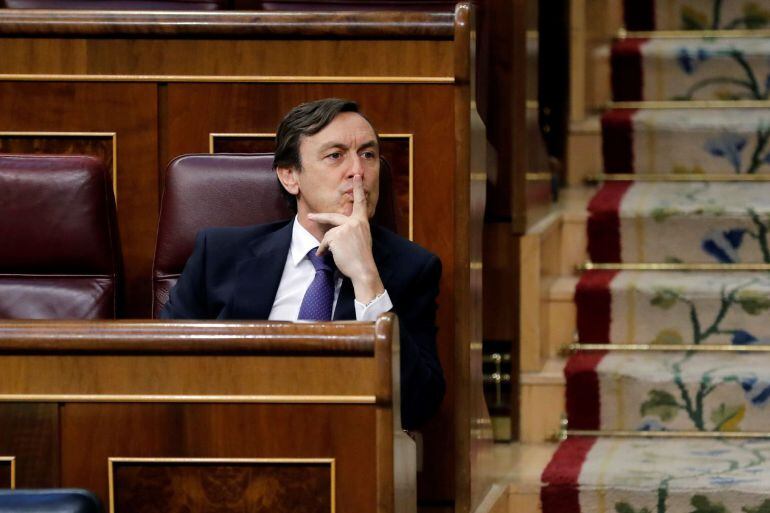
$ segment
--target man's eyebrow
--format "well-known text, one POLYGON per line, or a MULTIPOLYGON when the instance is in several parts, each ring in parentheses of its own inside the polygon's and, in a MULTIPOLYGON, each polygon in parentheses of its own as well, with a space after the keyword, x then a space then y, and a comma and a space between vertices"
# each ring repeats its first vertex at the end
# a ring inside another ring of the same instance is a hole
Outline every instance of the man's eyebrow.
POLYGON ((324 152, 332 148, 348 149, 348 146, 343 143, 339 142, 330 142, 320 147, 319 152, 324 152))

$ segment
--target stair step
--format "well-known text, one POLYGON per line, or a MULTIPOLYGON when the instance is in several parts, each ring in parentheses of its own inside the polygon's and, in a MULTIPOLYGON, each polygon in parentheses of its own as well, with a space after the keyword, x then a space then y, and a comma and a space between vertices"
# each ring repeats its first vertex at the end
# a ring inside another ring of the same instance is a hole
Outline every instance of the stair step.
POLYGON ((519 437, 522 442, 531 443, 537 443, 552 440, 557 437, 561 429, 561 420, 565 410, 565 379, 564 374, 565 358, 557 357, 547 360, 542 371, 522 373, 520 377, 520 422, 519 437))
POLYGON ((770 172, 770 109, 665 109, 661 110, 643 109, 616 109, 606 112, 602 118, 602 151, 605 173, 667 174, 719 174, 724 175, 766 173, 770 172))
POLYGON ((650 352, 593 351, 577 353, 570 358, 565 368, 567 387, 566 404, 569 430, 632 431, 711 431, 770 432, 770 353, 650 352))
POLYGON ((770 277, 765 273, 735 272, 727 273, 713 272, 589 271, 581 276, 575 293, 578 339, 584 343, 631 344, 747 344, 770 343, 770 277))
POLYGON ((618 101, 763 100, 768 98, 767 78, 770 73, 770 38, 693 38, 689 39, 639 38, 629 38, 616 41, 612 48, 611 67, 613 100, 618 101))
POLYGON ((702 30, 761 29, 770 27, 770 0, 721 0, 716 17, 714 13, 714 3, 695 0, 624 0, 624 19, 627 30, 638 31, 667 30, 702 30))
POLYGON ((770 486, 770 440, 634 439, 574 438, 562 443, 543 474, 544 487, 541 493, 543 513, 655 512, 662 513, 742 513, 760 513, 770 507, 768 492, 770 486))
POLYGON ((509 444, 499 444, 483 449, 476 461, 494 483, 492 493, 495 504, 485 509, 479 507, 474 513, 540 513, 540 503, 541 475, 548 462, 552 457, 558 446, 557 444, 539 444, 511 443, 509 444))
POLYGON ((770 213, 770 183, 700 182, 672 183, 626 182, 609 182, 604 184, 589 203, 588 236, 589 257, 595 262, 607 262, 765 263, 770 261, 767 237, 770 213))

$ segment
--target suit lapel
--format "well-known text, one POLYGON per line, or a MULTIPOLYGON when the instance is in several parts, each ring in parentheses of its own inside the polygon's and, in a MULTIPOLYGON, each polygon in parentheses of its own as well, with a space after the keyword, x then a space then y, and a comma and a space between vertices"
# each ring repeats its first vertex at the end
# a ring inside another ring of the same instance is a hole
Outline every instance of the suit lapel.
POLYGON ((232 318, 262 320, 268 318, 279 286, 288 254, 291 242, 293 222, 289 222, 283 227, 274 232, 255 239, 249 244, 253 257, 245 259, 238 264, 237 273, 238 279, 233 296, 233 307, 232 318))
MULTIPOLYGON (((354 300, 354 291, 351 280, 344 276, 334 314, 333 320, 356 320, 354 300)), ((385 244, 381 242, 378 236, 379 232, 378 227, 372 226, 372 233, 373 241, 372 246, 373 256, 382 282, 387 291, 391 270, 389 263, 390 255, 390 251, 385 244)))

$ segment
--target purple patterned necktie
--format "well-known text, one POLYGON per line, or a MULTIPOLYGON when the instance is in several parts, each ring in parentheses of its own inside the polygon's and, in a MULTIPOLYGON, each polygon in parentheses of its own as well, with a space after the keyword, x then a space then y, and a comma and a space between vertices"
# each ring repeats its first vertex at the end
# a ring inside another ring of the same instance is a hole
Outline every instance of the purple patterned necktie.
POLYGON ((315 268, 315 276, 305 294, 299 311, 298 320, 329 321, 332 319, 332 312, 334 297, 334 275, 335 267, 331 253, 327 251, 323 256, 317 256, 316 253, 318 247, 312 249, 308 252, 307 256, 315 268))

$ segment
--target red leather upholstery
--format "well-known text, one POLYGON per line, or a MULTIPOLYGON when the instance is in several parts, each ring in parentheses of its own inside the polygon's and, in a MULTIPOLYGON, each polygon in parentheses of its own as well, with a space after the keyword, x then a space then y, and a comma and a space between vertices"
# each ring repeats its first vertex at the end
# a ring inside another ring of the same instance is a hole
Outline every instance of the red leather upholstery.
POLYGON ((100 319, 115 318, 118 305, 119 277, 121 267, 120 250, 111 180, 102 163, 95 158, 84 156, 0 155, 0 282, 0 318, 59 318, 100 319))
MULTIPOLYGON (((203 228, 219 226, 244 226, 272 222, 293 217, 283 196, 275 173, 272 169, 273 154, 192 154, 178 157, 169 164, 166 172, 165 187, 162 199, 153 270, 153 317, 157 318, 193 249, 197 232, 203 228)), ((395 211, 389 167, 385 164, 381 169, 380 198, 375 221, 389 228, 395 227, 395 211)))
POLYGON ((103 10, 193 10, 206 11, 224 9, 228 7, 230 0, 131 0, 127 1, 121 0, 4 0, 3 6, 7 8, 20 9, 80 9, 103 10))

